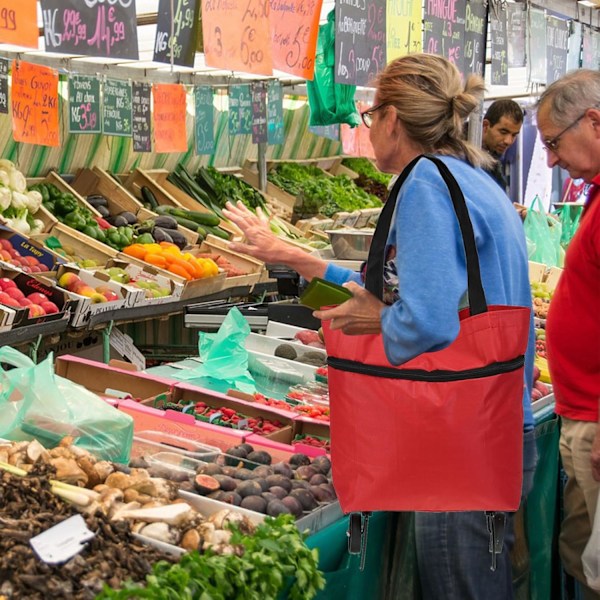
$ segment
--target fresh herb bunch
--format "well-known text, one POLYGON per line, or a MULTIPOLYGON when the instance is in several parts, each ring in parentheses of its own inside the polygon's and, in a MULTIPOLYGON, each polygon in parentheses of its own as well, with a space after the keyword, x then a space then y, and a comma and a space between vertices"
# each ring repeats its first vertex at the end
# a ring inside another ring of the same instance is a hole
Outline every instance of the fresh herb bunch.
POLYGON ((391 179, 392 175, 379 171, 369 159, 362 157, 347 157, 342 160, 342 164, 352 170, 356 173, 383 185, 388 186, 391 179))
POLYGON ((213 196, 216 198, 220 208, 224 207, 226 202, 229 201, 235 203, 240 200, 244 205, 253 210, 258 207, 265 208, 265 203, 262 195, 250 185, 235 175, 220 172, 213 167, 201 167, 196 175, 196 182, 208 192, 211 193, 207 188, 211 188, 213 196))
POLYGON ((96 600, 127 600, 131 598, 151 598, 157 600, 276 600, 280 593, 291 583, 288 592, 289 600, 311 600, 325 585, 324 577, 318 569, 318 551, 309 549, 304 542, 304 535, 299 532, 291 515, 281 515, 274 519, 267 517, 252 536, 243 535, 235 525, 231 525, 233 532, 231 545, 240 544, 244 547, 243 556, 215 554, 209 551, 201 555, 196 551, 183 555, 178 563, 173 564, 162 561, 154 565, 152 574, 147 577, 145 587, 130 583, 118 591, 106 586, 96 600))

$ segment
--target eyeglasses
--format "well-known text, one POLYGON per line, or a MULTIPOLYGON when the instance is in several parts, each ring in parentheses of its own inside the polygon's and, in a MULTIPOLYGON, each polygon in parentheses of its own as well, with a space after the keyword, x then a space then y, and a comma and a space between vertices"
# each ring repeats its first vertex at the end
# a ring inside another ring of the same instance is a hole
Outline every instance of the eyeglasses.
POLYGON ((568 131, 575 126, 586 116, 588 108, 579 117, 565 128, 557 135, 550 139, 544 140, 543 144, 545 149, 556 153, 560 142, 560 138, 568 131))
POLYGON ((390 103, 384 102, 372 107, 360 113, 363 122, 366 127, 370 128, 372 124, 372 117, 373 113, 389 104, 390 103))

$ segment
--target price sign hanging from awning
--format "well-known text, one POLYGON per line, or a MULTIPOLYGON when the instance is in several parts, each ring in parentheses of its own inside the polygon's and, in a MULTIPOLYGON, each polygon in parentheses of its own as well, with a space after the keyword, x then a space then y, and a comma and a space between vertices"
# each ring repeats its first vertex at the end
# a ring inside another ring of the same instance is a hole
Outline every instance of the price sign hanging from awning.
POLYGON ((154 108, 153 112, 154 128, 155 152, 159 153, 168 152, 187 152, 186 115, 186 94, 184 86, 179 84, 154 84, 153 89, 154 108))
POLYGON ((101 133, 100 79, 86 76, 69 76, 69 133, 101 133))
POLYGON ((135 0, 112 0, 108 2, 100 0, 41 0, 41 4, 46 51, 102 57, 133 59, 139 59, 137 32, 137 24, 135 0))
POLYGON ((0 43, 5 43, 34 48, 38 48, 38 41, 39 35, 37 21, 37 0, 0 0, 0 43))
POLYGON ((190 67, 194 67, 195 54, 199 28, 199 22, 200 0, 160 0, 159 5, 153 60, 159 62, 190 67), (174 12, 170 13, 172 8, 174 12))

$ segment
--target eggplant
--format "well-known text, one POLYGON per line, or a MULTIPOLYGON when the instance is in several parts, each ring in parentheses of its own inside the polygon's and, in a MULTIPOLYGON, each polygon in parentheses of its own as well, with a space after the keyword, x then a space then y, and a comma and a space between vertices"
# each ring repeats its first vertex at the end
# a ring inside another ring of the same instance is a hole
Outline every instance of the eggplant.
POLYGON ((110 212, 106 206, 100 205, 95 207, 98 212, 104 218, 110 217, 110 212))
POLYGON ((154 219, 155 226, 160 228, 174 230, 178 229, 178 225, 176 220, 172 217, 167 215, 163 215, 155 218, 154 219))
POLYGON ((188 242, 184 235, 180 231, 173 229, 161 228, 163 232, 167 234, 171 237, 171 241, 181 250, 188 246, 188 242))
POLYGON ((125 218, 127 220, 127 224, 132 225, 136 224, 138 221, 137 217, 132 213, 128 211, 123 211, 117 216, 125 218))
POLYGON ((86 201, 95 208, 98 208, 98 206, 102 206, 107 207, 108 203, 107 199, 103 196, 99 194, 92 194, 87 196, 86 201))
POLYGON ((155 227, 152 233, 152 235, 157 243, 164 242, 174 243, 172 238, 166 231, 159 227, 155 227))
POLYGON ((120 215, 113 217, 113 222, 112 224, 116 227, 126 226, 129 225, 129 224, 126 218, 125 218, 120 215))

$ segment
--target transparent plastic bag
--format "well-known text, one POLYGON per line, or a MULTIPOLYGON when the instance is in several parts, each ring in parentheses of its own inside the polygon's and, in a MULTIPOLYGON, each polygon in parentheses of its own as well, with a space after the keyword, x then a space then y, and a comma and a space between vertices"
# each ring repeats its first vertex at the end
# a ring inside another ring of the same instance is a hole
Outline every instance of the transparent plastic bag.
POLYGON ((527 213, 524 223, 524 228, 527 240, 529 241, 528 247, 528 251, 532 244, 535 248, 528 258, 532 261, 542 263, 549 267, 554 266, 562 266, 564 256, 564 252, 561 246, 561 241, 562 227, 559 221, 546 213, 538 196, 536 196, 533 201, 527 213))
POLYGON ((37 365, 26 356, 11 347, 1 347, 0 352, 0 362, 15 367, 9 371, 0 370, 0 437, 15 441, 36 439, 46 447, 51 448, 57 445, 64 436, 74 437, 74 445, 92 452, 99 459, 123 463, 128 463, 133 437, 133 418, 111 406, 95 394, 81 386, 54 374, 52 355, 37 365))
POLYGON ((597 502, 596 511, 591 535, 582 555, 582 561, 583 571, 587 581, 588 586, 597 591, 600 591, 600 502, 597 502))

